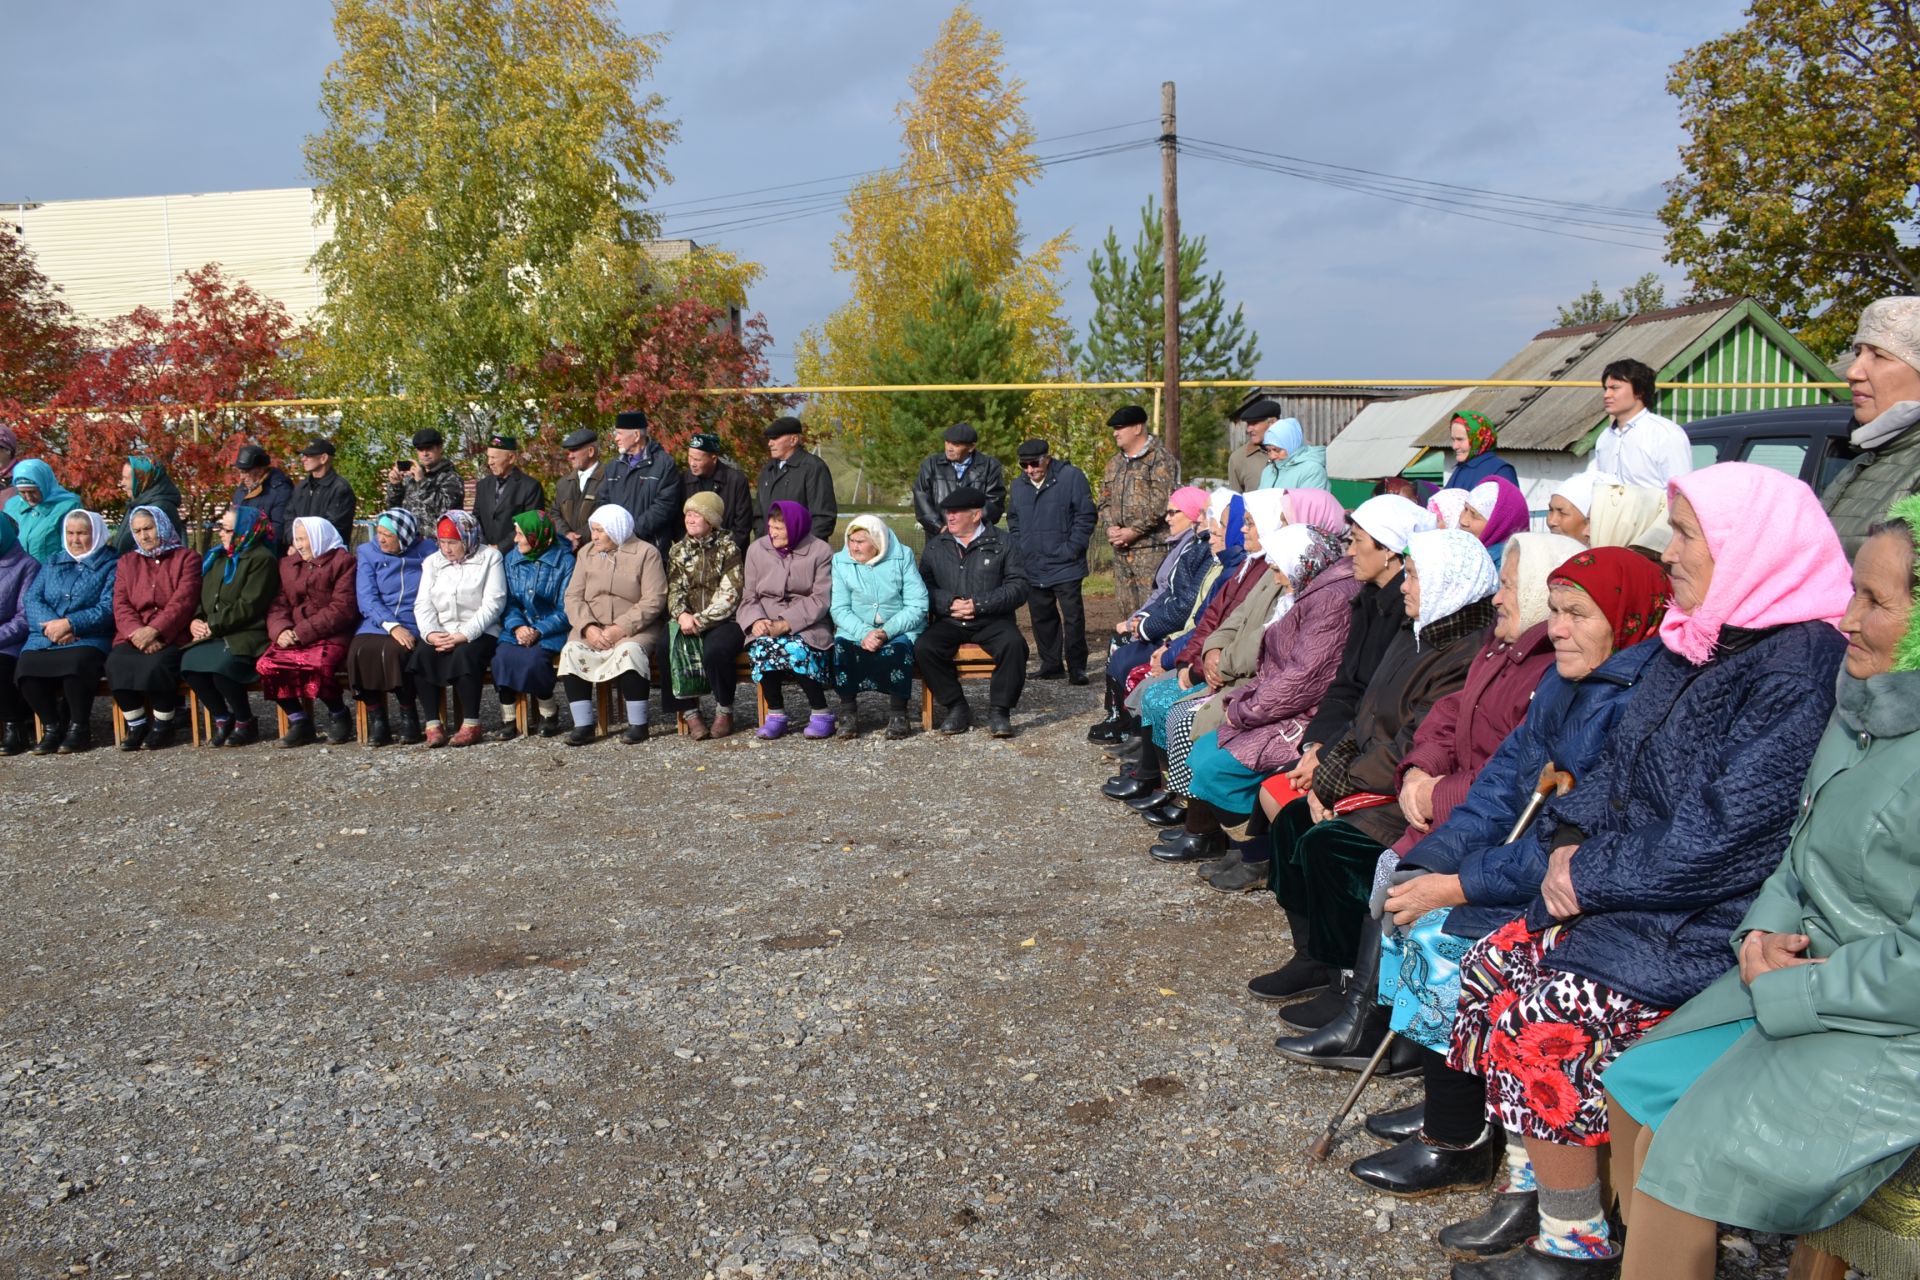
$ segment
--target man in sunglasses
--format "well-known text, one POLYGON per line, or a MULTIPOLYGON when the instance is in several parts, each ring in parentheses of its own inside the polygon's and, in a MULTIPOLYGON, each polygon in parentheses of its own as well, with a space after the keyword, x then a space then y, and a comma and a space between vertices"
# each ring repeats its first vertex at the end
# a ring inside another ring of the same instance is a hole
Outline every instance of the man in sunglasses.
POLYGON ((1028 581, 1027 603, 1039 660, 1038 679, 1066 678, 1074 685, 1086 685, 1087 648, 1082 583, 1088 572, 1087 554, 1097 517, 1087 475, 1068 462, 1051 458, 1046 440, 1030 438, 1017 448, 1021 478, 1010 487, 1007 516, 1009 534, 1025 568, 1028 581))

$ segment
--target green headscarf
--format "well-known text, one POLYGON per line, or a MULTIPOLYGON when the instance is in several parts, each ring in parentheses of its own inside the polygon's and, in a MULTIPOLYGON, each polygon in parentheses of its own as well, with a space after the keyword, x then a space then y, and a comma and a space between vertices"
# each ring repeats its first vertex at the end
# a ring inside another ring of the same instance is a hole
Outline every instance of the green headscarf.
MULTIPOLYGON (((1907 629, 1895 648, 1892 670, 1896 672, 1920 671, 1920 588, 1916 588, 1907 629)), ((1908 535, 1914 542, 1914 555, 1920 558, 1920 493, 1900 499, 1888 511, 1888 519, 1904 525, 1908 535)))
POLYGON ((150 458, 131 454, 126 460, 133 474, 133 491, 131 497, 136 500, 160 477, 164 475, 164 470, 150 458))
POLYGON ((527 560, 537 560, 556 544, 557 534, 551 522, 543 512, 532 510, 513 516, 513 522, 517 529, 526 536, 530 549, 523 554, 527 560))
POLYGON ((1466 426, 1469 439, 1469 458, 1488 452, 1497 446, 1497 429, 1484 414, 1474 411, 1456 411, 1452 416, 1452 420, 1459 420, 1466 426))

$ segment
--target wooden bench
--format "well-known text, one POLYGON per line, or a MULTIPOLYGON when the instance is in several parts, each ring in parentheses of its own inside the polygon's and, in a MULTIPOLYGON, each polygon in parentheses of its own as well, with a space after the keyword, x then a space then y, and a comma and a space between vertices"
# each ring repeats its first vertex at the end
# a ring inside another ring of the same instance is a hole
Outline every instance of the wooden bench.
MULTIPOLYGON (((962 681, 991 679, 995 672, 997 665, 989 653, 982 647, 974 644, 962 644, 955 655, 956 677, 962 681)), ((926 731, 934 728, 936 710, 932 694, 922 677, 922 726, 926 731)))

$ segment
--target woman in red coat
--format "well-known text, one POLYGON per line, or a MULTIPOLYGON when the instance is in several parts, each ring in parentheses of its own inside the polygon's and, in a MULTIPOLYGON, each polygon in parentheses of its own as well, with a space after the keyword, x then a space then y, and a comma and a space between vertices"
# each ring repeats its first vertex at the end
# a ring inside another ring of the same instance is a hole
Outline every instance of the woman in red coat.
POLYGON ((181 650, 199 602, 201 583, 200 557, 185 548, 171 519, 159 506, 135 506, 127 515, 134 548, 120 558, 114 586, 115 641, 103 669, 113 698, 125 717, 126 731, 120 745, 122 751, 159 750, 172 743, 179 701, 181 650))
POLYGON ((324 704, 330 717, 327 741, 338 746, 353 737, 353 724, 338 677, 360 615, 356 599, 356 562, 331 522, 321 517, 300 517, 293 520, 292 551, 278 562, 281 588, 268 613, 269 647, 256 664, 263 694, 287 712, 288 729, 277 745, 290 749, 315 741, 314 725, 302 699, 324 704))

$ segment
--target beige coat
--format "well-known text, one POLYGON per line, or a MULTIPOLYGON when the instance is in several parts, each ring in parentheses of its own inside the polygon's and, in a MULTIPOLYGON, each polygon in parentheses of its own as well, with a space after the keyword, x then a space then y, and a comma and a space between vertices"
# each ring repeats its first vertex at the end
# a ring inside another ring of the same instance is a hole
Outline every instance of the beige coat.
POLYGON ((584 641, 586 625, 617 625, 632 639, 651 649, 663 637, 667 580, 662 558, 652 544, 636 537, 620 545, 612 555, 603 554, 584 543, 564 596, 571 640, 584 641))

